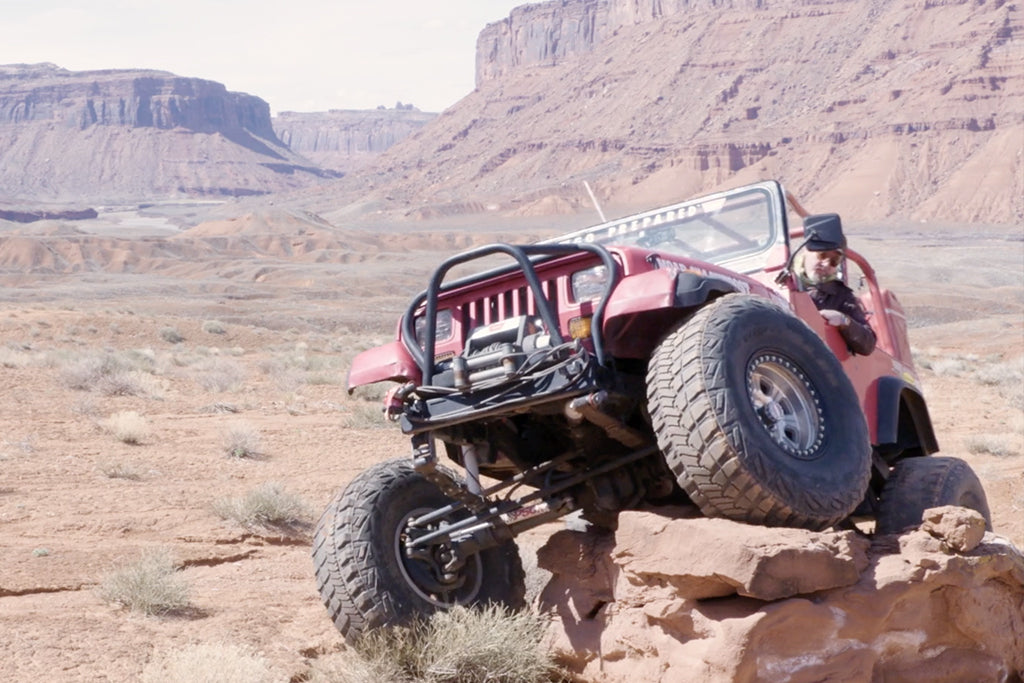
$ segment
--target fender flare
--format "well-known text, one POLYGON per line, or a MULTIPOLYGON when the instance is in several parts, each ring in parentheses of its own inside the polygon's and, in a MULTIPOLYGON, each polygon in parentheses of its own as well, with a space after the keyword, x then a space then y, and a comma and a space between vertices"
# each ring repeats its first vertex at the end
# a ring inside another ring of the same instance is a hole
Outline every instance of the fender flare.
POLYGON ((899 377, 887 376, 879 379, 877 386, 877 443, 881 445, 918 446, 924 455, 938 451, 939 447, 924 398, 916 387, 899 377))
POLYGON ((673 272, 662 268, 626 278, 619 282, 610 296, 605 313, 605 322, 618 318, 634 316, 640 314, 663 311, 667 309, 684 309, 702 305, 713 295, 720 295, 738 291, 735 285, 723 279, 692 272, 673 272))
POLYGON ((676 277, 673 307, 678 308, 688 308, 704 304, 714 295, 720 296, 738 291, 732 284, 724 280, 710 276, 705 276, 689 272, 679 272, 676 277))
POLYGON ((657 269, 627 278, 621 281, 612 293, 605 311, 604 326, 606 343, 616 357, 644 359, 649 356, 655 343, 681 319, 717 296, 737 291, 736 285, 723 279, 698 273, 657 269))

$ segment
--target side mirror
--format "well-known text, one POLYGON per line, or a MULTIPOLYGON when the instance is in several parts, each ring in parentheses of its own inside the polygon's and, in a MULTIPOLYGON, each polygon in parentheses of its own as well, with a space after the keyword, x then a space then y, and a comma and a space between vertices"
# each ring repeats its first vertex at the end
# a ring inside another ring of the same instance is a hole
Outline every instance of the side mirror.
POLYGON ((803 222, 805 241, 805 247, 810 251, 815 252, 839 250, 846 249, 846 239, 842 229, 841 219, 838 214, 831 213, 807 216, 803 222))

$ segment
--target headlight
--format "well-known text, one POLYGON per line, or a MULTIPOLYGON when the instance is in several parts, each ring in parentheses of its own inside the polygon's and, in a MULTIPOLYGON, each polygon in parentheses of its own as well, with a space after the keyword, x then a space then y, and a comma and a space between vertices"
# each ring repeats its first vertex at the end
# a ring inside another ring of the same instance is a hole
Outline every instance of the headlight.
MULTIPOLYGON (((450 309, 445 309, 440 311, 436 314, 435 341, 442 341, 451 337, 452 333, 452 313, 450 309)), ((421 343, 421 347, 426 331, 426 319, 425 315, 418 315, 415 320, 415 329, 416 337, 421 343)))
POLYGON ((608 283, 608 274, 606 266, 599 265, 588 269, 573 273, 571 277, 571 286, 572 294, 574 302, 594 301, 602 298, 608 283))

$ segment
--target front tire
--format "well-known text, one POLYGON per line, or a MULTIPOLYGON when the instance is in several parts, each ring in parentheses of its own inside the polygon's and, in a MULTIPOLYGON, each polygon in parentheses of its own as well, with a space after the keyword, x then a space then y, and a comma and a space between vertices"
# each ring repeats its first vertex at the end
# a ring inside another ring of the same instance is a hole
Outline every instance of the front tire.
MULTIPOLYGON (((402 548, 409 520, 452 503, 439 488, 415 471, 409 458, 384 461, 359 474, 328 506, 319 522, 314 536, 313 555, 320 596, 338 629, 350 644, 366 632, 381 627, 403 625, 415 619, 452 606, 497 602, 518 610, 524 605, 525 581, 521 560, 513 540, 470 556, 454 577, 446 577, 439 570, 445 548, 443 544, 432 547, 429 557, 409 558, 402 548)), ((435 527, 454 520, 451 516, 435 523, 435 527)))
POLYGON ((670 333, 655 350, 648 370, 648 405, 660 448, 682 488, 706 515, 765 525, 824 529, 846 518, 864 496, 870 476, 871 454, 867 425, 854 390, 835 356, 806 324, 762 298, 735 294, 713 301, 670 333))
POLYGON ((879 509, 876 521, 876 534, 898 534, 906 529, 921 525, 924 511, 930 508, 951 505, 963 507, 977 511, 985 518, 986 530, 992 531, 991 516, 986 495, 978 477, 966 462, 957 458, 932 456, 907 458, 897 462, 880 495, 879 509))

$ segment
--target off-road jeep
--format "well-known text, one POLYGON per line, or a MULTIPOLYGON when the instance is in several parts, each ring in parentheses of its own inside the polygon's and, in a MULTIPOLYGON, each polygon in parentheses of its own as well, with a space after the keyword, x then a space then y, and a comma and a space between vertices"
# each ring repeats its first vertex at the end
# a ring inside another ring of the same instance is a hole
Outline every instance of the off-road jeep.
POLYGON ((524 575, 514 538, 522 532, 575 511, 594 524, 612 526, 619 511, 670 503, 694 504, 703 514, 751 523, 819 529, 873 519, 877 533, 893 532, 920 522, 924 508, 955 503, 988 514, 984 491, 970 467, 956 458, 932 457, 938 446, 911 358, 903 309, 892 293, 880 287, 866 259, 848 247, 842 276, 856 285, 878 341, 870 356, 852 356, 836 329, 825 325, 794 265, 802 248, 831 249, 846 244, 837 214, 810 216, 775 182, 763 182, 601 224, 554 240, 525 246, 494 243, 444 260, 401 318, 396 341, 357 355, 349 372, 349 389, 385 380, 395 383, 384 410, 412 440, 412 455, 379 463, 357 476, 328 506, 316 529, 313 552, 320 594, 337 627, 350 641, 369 630, 458 604, 496 601, 517 607, 524 600, 524 575), (497 255, 508 264, 447 282, 450 271, 497 255), (802 227, 791 227, 788 210, 805 219, 802 227), (439 463, 439 453, 460 466, 458 472, 439 463))

